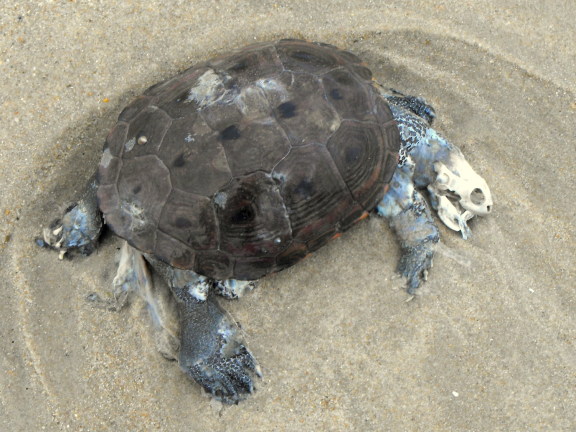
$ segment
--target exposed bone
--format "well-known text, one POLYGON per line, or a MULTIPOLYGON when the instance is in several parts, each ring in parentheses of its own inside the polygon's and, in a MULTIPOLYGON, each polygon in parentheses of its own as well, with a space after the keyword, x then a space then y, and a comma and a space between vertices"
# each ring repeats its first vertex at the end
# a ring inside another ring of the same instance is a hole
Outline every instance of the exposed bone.
POLYGON ((64 240, 63 233, 63 226, 61 225, 54 229, 44 228, 42 232, 44 243, 49 246, 59 250, 59 254, 58 256, 59 260, 63 260, 68 248, 62 248, 62 244, 64 240))
POLYGON ((52 246, 53 237, 52 234, 51 230, 48 228, 43 228, 42 232, 43 236, 43 239, 46 244, 52 246))
MULTIPOLYGON (((437 198, 437 211, 438 215, 444 224, 449 228, 455 231, 461 231, 464 239, 469 238, 471 234, 470 230, 466 223, 474 215, 467 211, 461 214, 459 210, 454 206, 446 196, 438 195, 437 198), (462 218, 465 213, 469 217, 467 219, 462 218)), ((428 189, 433 193, 436 193, 429 187, 428 189)))
POLYGON ((63 226, 59 225, 58 227, 53 229, 49 228, 44 228, 42 232, 45 243, 55 248, 60 248, 62 241, 63 226))
POLYGON ((477 174, 457 148, 453 147, 444 161, 436 161, 433 168, 437 174, 435 181, 427 186, 440 218, 446 226, 456 231, 461 231, 463 238, 467 239, 472 234, 466 222, 476 215, 484 216, 490 213, 493 203, 490 190, 485 180, 477 174))

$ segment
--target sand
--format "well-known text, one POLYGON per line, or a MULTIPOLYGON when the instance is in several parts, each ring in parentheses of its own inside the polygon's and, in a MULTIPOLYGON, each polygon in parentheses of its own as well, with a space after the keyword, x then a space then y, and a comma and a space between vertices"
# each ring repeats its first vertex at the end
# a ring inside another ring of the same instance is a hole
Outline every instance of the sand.
POLYGON ((143 430, 186 431, 576 431, 575 161, 576 101, 576 7, 572 1, 404 1, 370 2, 254 1, 40 2, 5 0, 0 7, 0 123, 0 244, 1 293, 0 314, 0 430, 138 431, 143 430), (61 262, 54 253, 34 247, 33 238, 82 187, 96 165, 104 137, 124 105, 150 85, 202 59, 234 47, 281 37, 300 37, 328 42, 348 49, 364 58, 380 81, 401 91, 426 97, 438 110, 437 128, 462 149, 470 162, 491 186, 495 202, 492 215, 472 222, 473 237, 467 241, 442 227, 443 246, 420 296, 411 301, 393 271, 400 251, 387 225, 374 218, 360 225, 297 266, 264 280, 258 289, 226 307, 240 321, 265 374, 253 396, 238 406, 225 407, 208 399, 197 385, 184 378, 176 363, 164 360, 156 351, 145 307, 138 300, 119 313, 93 307, 85 299, 90 292, 105 293, 109 288, 119 241, 108 236, 94 256, 61 262))

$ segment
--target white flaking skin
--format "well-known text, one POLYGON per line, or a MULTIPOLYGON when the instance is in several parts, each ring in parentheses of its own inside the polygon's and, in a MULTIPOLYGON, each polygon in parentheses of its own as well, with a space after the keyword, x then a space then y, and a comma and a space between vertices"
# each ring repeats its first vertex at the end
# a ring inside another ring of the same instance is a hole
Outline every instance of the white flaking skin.
POLYGON ((194 101, 201 107, 205 107, 221 97, 221 91, 219 92, 225 85, 219 75, 215 73, 211 68, 198 78, 195 86, 190 89, 186 100, 189 102, 194 101))

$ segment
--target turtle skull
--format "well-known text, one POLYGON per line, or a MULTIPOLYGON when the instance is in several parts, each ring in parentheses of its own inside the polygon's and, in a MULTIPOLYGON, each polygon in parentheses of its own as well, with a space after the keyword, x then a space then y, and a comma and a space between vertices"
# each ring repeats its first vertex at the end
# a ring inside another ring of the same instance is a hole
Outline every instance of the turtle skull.
POLYGON ((436 178, 428 187, 439 216, 444 224, 455 231, 461 231, 463 238, 467 238, 472 234, 466 222, 476 215, 484 216, 490 213, 493 203, 491 193, 486 181, 475 172, 460 152, 453 149, 445 162, 440 161, 434 162, 434 169, 436 173, 436 178))

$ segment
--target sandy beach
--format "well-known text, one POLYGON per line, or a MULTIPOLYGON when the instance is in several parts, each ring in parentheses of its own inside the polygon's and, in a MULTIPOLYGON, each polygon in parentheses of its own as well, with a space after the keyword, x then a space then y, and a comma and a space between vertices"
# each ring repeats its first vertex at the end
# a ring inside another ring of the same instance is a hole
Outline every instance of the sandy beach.
POLYGON ((0 431, 15 431, 575 431, 576 425, 576 5, 570 1, 344 1, 126 1, 40 2, 5 0, 0 8, 0 213, 0 347, 0 431), (293 268, 264 279, 258 288, 238 301, 226 302, 226 308, 239 321, 264 373, 253 396, 236 406, 224 406, 208 398, 195 383, 186 379, 175 362, 166 361, 156 350, 147 310, 138 298, 120 312, 93 307, 85 298, 91 293, 107 296, 114 276, 119 240, 107 235, 94 255, 60 262, 56 253, 36 247, 33 240, 79 192, 97 165, 105 136, 124 106, 151 85, 209 57, 252 43, 286 37, 323 41, 346 49, 365 59, 379 82, 406 93, 423 96, 437 109, 436 128, 461 148, 470 163, 489 183, 495 200, 493 214, 470 222, 474 237, 465 241, 458 234, 440 226, 442 242, 425 286, 412 301, 394 271, 400 253, 394 236, 384 221, 371 217, 293 268))

